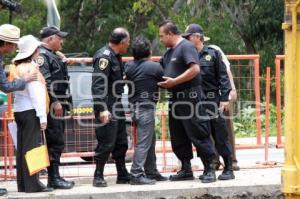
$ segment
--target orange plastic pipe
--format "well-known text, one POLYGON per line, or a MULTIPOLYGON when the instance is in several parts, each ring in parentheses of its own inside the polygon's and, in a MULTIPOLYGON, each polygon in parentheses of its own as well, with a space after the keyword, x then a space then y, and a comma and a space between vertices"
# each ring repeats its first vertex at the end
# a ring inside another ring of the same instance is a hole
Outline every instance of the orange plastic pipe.
POLYGON ((260 86, 259 65, 259 55, 254 61, 254 72, 255 78, 254 76, 255 86, 255 90, 256 108, 256 119, 257 137, 257 144, 260 145, 261 143, 261 121, 260 114, 261 110, 260 105, 261 105, 260 96, 260 86))
POLYGON ((270 67, 267 67, 266 82, 266 102, 265 119, 265 162, 268 162, 268 156, 269 140, 270 124, 269 120, 270 114, 270 67))
POLYGON ((275 62, 275 72, 276 90, 276 110, 277 120, 276 124, 277 130, 277 140, 276 145, 277 147, 282 145, 281 134, 281 80, 280 76, 281 64, 281 59, 277 58, 277 56, 276 55, 275 62))
POLYGON ((6 114, 4 111, 3 116, 3 123, 4 137, 3 135, 4 139, 4 180, 7 180, 7 171, 8 167, 7 163, 8 161, 7 162, 8 150, 8 146, 7 148, 8 144, 7 139, 8 135, 7 128, 7 120, 4 118, 6 117, 5 114, 6 114))
MULTIPOLYGON (((227 58, 230 60, 252 60, 259 59, 259 55, 253 54, 255 55, 227 55, 227 58)), ((91 63, 93 62, 93 58, 89 57, 84 57, 80 58, 67 58, 68 61, 75 63, 91 63)), ((132 58, 134 57, 123 57, 122 60, 123 62, 127 62, 134 59, 132 58)), ((162 56, 152 56, 151 59, 153 61, 159 61, 161 57, 162 56)))
POLYGON ((259 59, 260 56, 256 54, 252 54, 247 55, 226 55, 226 57, 230 60, 252 60, 259 59))
POLYGON ((161 114, 161 127, 162 139, 161 137, 162 141, 162 143, 163 147, 162 145, 163 161, 163 171, 165 171, 167 165, 166 154, 167 151, 166 146, 166 136, 167 138, 166 133, 166 115, 164 111, 162 111, 161 114))

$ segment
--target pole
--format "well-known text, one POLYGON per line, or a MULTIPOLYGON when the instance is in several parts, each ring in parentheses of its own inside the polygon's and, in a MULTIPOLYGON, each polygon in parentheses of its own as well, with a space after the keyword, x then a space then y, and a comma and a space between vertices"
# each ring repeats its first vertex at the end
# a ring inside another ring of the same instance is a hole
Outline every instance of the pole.
POLYGON ((299 4, 300 6, 300 0, 285 0, 285 20, 282 25, 285 35, 285 67, 284 76, 285 82, 284 86, 285 90, 284 94, 285 110, 284 126, 285 140, 285 162, 282 171, 282 191, 286 194, 286 198, 299 198, 300 196, 300 157, 300 133, 299 135, 300 127, 300 89, 299 85, 300 69, 300 59, 299 54, 300 48, 298 47, 300 44, 300 30, 298 27, 300 23, 297 19, 300 11, 299 4))
POLYGON ((270 123, 269 118, 270 120, 270 67, 267 67, 266 82, 266 102, 265 119, 265 163, 268 163, 269 141, 270 123))

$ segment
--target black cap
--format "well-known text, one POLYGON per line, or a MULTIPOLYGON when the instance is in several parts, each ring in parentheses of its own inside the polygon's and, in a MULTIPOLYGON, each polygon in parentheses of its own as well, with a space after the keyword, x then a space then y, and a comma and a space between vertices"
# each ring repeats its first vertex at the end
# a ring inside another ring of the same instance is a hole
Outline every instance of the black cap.
POLYGON ((67 36, 69 34, 66 32, 60 31, 57 27, 53 26, 48 26, 50 27, 46 27, 42 28, 41 32, 40 30, 40 35, 42 39, 53 35, 57 35, 63 38, 67 36))
POLYGON ((208 37, 204 37, 204 33, 202 27, 200 25, 196 24, 191 24, 189 25, 188 25, 185 31, 186 32, 182 34, 182 37, 186 38, 191 35, 195 33, 201 34, 204 38, 204 41, 207 41, 211 39, 208 37))

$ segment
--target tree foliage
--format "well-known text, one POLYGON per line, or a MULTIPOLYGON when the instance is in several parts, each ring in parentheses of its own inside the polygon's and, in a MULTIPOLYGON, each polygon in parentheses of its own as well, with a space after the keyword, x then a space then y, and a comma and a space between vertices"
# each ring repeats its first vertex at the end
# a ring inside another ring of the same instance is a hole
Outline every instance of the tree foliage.
MULTIPOLYGON (((106 43, 112 29, 118 26, 126 27, 130 31, 132 38, 140 34, 146 35, 152 42, 154 50, 154 54, 159 55, 163 52, 164 48, 159 45, 158 30, 158 24, 166 19, 171 19, 176 23, 183 32, 189 23, 198 23, 204 28, 205 34, 211 38, 211 42, 220 46, 228 54, 249 54, 258 53, 261 55, 262 63, 273 63, 274 54, 281 54, 283 51, 283 34, 281 28, 281 23, 283 19, 284 6, 281 0, 209 0, 110 0, 79 0, 75 1, 71 0, 60 0, 58 6, 62 21, 61 28, 70 33, 64 45, 64 52, 87 52, 91 57, 95 51, 106 43)), ((46 25, 46 7, 42 0, 28 1, 22 1, 22 12, 13 14, 13 19, 12 23, 20 27, 23 34, 32 34, 38 37, 40 28, 46 25)), ((9 19, 9 11, 1 9, 0 12, 0 23, 8 23, 9 19)))

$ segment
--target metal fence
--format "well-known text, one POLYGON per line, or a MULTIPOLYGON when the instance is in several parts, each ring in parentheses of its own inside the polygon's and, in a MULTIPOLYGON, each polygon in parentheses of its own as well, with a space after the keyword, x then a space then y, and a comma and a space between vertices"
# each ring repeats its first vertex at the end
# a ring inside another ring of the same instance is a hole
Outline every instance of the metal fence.
MULTIPOLYGON (((91 108, 79 108, 72 111, 75 113, 86 113, 82 116, 74 115, 66 117, 65 144, 65 150, 62 156, 61 161, 64 166, 60 168, 63 176, 68 177, 92 176, 95 165, 93 161, 94 151, 97 142, 95 137, 94 128, 94 117, 91 108)), ((231 65, 238 94, 238 99, 234 104, 235 120, 239 119, 242 108, 250 106, 255 109, 255 116, 253 124, 256 128, 256 142, 251 145, 236 145, 237 149, 245 149, 261 147, 261 123, 260 116, 261 112, 259 64, 259 55, 228 55, 231 65)), ((8 131, 7 124, 13 120, 11 112, 11 96, 8 94, 8 112, 3 113, 0 132, 0 179, 8 180, 9 179, 15 179, 16 174, 14 166, 15 166, 14 146, 10 135, 8 131)), ((170 143, 168 139, 169 132, 168 127, 168 111, 158 107, 157 117, 156 119, 160 130, 158 136, 156 147, 158 167, 161 172, 176 171, 178 163, 172 151, 170 143)), ((128 151, 127 158, 129 162, 133 152, 133 147, 136 131, 130 120, 127 123, 128 139, 131 140, 130 148, 128 151)), ((105 174, 110 175, 117 174, 114 165, 108 164, 105 169, 105 174)), ((93 58, 70 58, 70 61, 77 62, 91 63, 93 58)), ((131 57, 122 58, 125 62, 132 59, 131 57)), ((158 61, 160 57, 153 57, 151 60, 158 61)), ((197 166, 193 169, 199 169, 197 166)), ((200 161, 196 159, 192 161, 200 161)))

